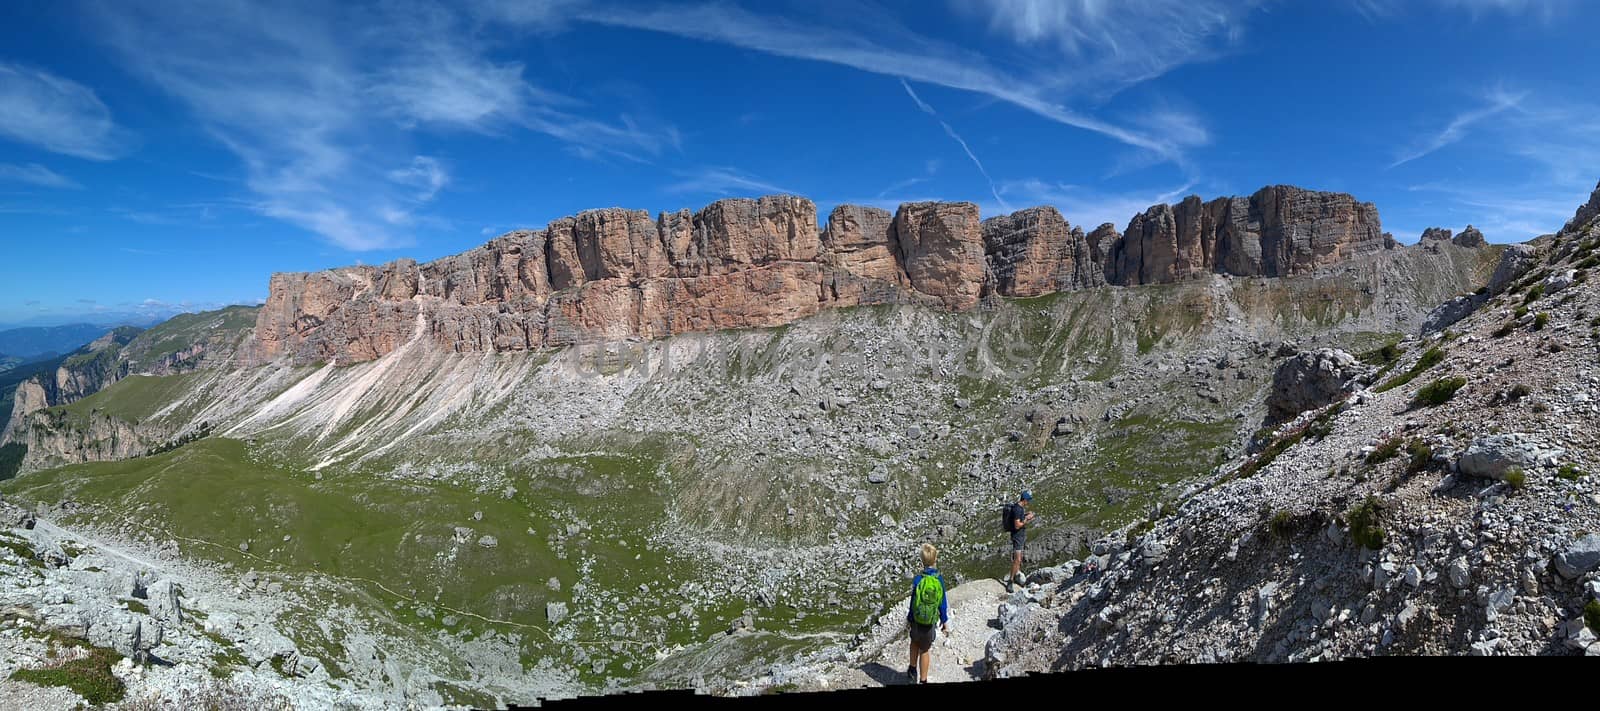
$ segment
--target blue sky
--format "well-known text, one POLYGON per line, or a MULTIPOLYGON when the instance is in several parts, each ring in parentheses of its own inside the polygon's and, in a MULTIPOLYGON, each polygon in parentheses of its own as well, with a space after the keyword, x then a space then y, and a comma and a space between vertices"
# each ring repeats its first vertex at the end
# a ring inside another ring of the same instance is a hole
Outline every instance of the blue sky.
POLYGON ((925 0, 913 3, 501 1, 438 5, 406 0, 364 4, 234 1, 189 3, 133 2, 7 3, 0 16, 0 322, 257 302, 271 273, 456 254, 510 228, 535 227, 583 209, 616 206, 658 211, 700 207, 717 198, 789 191, 815 199, 823 213, 841 201, 892 206, 921 199, 973 200, 986 216, 1039 204, 1055 204, 1074 225, 1118 224, 1155 202, 1248 193, 1275 182, 1347 192, 1377 204, 1387 230, 1409 243, 1426 227, 1478 225, 1492 241, 1518 241, 1557 229, 1600 179, 1600 59, 1593 50, 1600 3, 1520 0, 1360 0, 1332 3, 1207 0, 925 0))

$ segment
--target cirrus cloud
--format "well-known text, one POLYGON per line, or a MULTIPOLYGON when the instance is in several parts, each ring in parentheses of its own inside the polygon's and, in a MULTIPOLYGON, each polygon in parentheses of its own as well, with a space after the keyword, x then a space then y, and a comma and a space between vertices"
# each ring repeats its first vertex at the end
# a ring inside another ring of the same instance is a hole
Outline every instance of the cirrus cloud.
POLYGON ((95 161, 109 160, 123 155, 129 142, 129 133, 114 122, 110 111, 92 90, 83 85, 48 72, 19 64, 0 63, 0 136, 52 152, 95 161))

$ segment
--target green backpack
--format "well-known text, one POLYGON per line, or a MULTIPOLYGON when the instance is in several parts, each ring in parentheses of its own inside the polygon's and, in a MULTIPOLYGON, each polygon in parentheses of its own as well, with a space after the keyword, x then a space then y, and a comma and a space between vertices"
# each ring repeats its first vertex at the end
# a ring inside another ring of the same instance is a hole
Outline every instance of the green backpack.
POLYGON ((943 587, 937 576, 923 575, 914 590, 913 619, 918 625, 930 626, 935 624, 939 618, 939 612, 944 593, 943 587))

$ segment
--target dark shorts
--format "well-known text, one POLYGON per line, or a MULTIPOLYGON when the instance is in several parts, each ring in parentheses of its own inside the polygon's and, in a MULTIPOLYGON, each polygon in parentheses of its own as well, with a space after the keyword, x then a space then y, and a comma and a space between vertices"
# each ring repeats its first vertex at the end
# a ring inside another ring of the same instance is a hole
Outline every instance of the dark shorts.
POLYGON ((1025 546, 1026 533, 1025 529, 1020 529, 1011 533, 1011 548, 1013 552, 1019 552, 1023 550, 1025 546))
POLYGON ((915 644, 921 649, 931 649, 937 635, 937 629, 935 625, 921 625, 914 622, 908 622, 911 642, 915 644))

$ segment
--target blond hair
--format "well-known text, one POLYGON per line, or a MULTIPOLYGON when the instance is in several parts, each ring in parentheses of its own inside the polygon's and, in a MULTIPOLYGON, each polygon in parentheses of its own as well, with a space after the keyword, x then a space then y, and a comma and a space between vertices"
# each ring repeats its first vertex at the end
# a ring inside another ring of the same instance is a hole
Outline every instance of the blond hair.
POLYGON ((937 549, 930 543, 924 543, 921 547, 921 558, 924 566, 930 568, 934 567, 937 560, 937 549))

